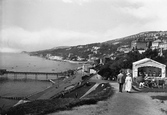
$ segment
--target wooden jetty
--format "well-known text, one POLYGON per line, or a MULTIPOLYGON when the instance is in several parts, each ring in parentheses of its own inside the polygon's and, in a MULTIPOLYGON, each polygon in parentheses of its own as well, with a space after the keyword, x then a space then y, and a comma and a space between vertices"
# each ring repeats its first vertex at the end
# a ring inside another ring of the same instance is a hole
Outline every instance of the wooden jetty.
POLYGON ((4 69, 0 69, 0 75, 4 75, 5 77, 9 77, 9 75, 11 75, 15 78, 13 79, 17 79, 18 75, 23 75, 24 78, 27 79, 27 76, 30 75, 34 75, 35 79, 38 79, 38 75, 42 75, 46 76, 46 81, 49 77, 50 76, 55 76, 57 78, 68 75, 69 74, 68 71, 62 72, 56 72, 58 73, 54 72, 24 72, 12 71, 8 71, 4 69))

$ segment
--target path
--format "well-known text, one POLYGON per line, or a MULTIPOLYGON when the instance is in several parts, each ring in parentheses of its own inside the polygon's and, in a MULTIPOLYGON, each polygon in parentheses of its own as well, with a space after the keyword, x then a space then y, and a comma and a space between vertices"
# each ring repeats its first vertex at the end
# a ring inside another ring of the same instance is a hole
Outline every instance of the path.
POLYGON ((49 114, 52 115, 167 115, 164 113, 162 113, 160 109, 154 102, 147 93, 141 93, 133 91, 133 93, 125 93, 127 92, 119 93, 118 90, 118 84, 116 83, 109 83, 114 87, 115 91, 115 94, 106 101, 102 101, 95 105, 86 105, 78 107, 73 108, 73 110, 69 111, 62 111, 57 113, 49 114))
POLYGON ((84 97, 90 93, 98 87, 99 83, 96 83, 93 87, 88 90, 81 98, 80 96, 80 99, 84 97))

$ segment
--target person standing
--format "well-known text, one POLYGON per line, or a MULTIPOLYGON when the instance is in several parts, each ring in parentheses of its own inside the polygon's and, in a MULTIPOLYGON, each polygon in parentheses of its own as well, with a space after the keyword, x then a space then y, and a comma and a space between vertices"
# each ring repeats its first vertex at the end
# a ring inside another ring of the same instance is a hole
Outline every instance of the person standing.
POLYGON ((125 92, 126 90, 129 94, 131 92, 132 86, 132 78, 130 73, 127 73, 127 75, 125 79, 125 92))
POLYGON ((117 81, 119 84, 119 92, 122 92, 124 81, 124 75, 121 69, 120 72, 117 77, 117 81))

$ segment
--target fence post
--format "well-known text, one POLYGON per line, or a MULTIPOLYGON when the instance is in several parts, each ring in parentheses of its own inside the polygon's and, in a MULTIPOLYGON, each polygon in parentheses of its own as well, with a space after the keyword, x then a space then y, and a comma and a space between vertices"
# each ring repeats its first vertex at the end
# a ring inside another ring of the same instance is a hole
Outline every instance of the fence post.
POLYGON ((27 73, 25 73, 25 80, 27 80, 27 73))
POLYGON ((58 72, 57 74, 57 80, 58 78, 58 72))
POLYGON ((37 77, 37 72, 35 75, 35 80, 39 79, 37 77))
POLYGON ((14 74, 14 80, 18 79, 17 78, 17 74, 15 72, 14 74))
POLYGON ((48 74, 46 74, 46 80, 48 80, 48 74))
POLYGON ((7 72, 5 77, 8 78, 8 74, 7 72))

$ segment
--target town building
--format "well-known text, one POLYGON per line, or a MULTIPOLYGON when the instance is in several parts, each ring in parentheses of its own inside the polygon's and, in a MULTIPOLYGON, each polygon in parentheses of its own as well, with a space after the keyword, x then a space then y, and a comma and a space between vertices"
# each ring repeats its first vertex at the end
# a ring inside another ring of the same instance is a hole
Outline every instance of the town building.
POLYGON ((163 50, 167 50, 167 40, 161 40, 163 41, 159 44, 159 48, 163 50))
POLYGON ((118 46, 117 51, 127 53, 131 51, 131 48, 129 48, 129 45, 124 45, 119 47, 118 46))
POLYGON ((147 50, 149 46, 149 42, 139 41, 135 40, 131 42, 131 51, 132 49, 143 50, 147 50))
POLYGON ((151 49, 155 50, 153 49, 159 49, 159 46, 162 41, 159 39, 158 39, 152 42, 152 44, 151 49))
POLYGON ((60 56, 51 56, 49 57, 48 58, 48 59, 53 60, 62 60, 64 58, 60 56))
POLYGON ((163 39, 159 39, 154 41, 153 40, 151 48, 152 50, 157 49, 167 50, 167 40, 163 39))
POLYGON ((79 56, 77 58, 78 61, 85 61, 86 59, 79 56))
POLYGON ((97 57, 91 57, 91 56, 90 54, 88 61, 91 62, 98 64, 100 63, 99 60, 99 58, 97 57))

